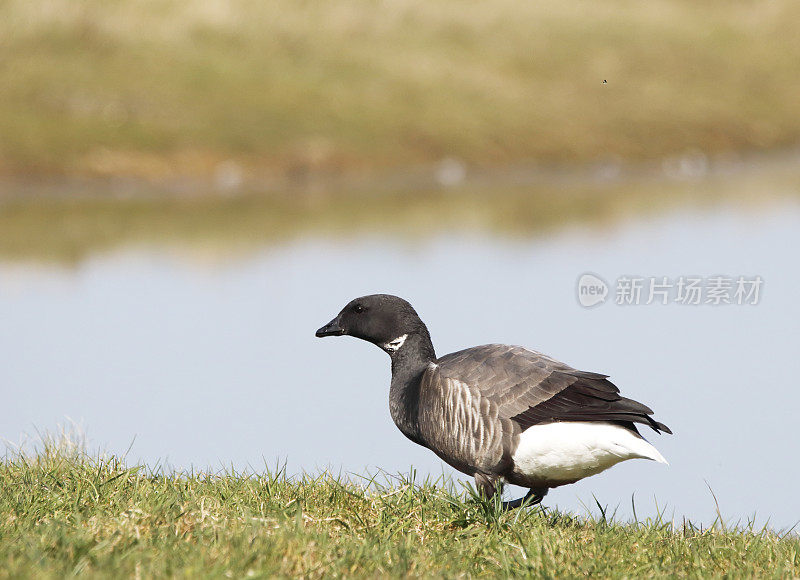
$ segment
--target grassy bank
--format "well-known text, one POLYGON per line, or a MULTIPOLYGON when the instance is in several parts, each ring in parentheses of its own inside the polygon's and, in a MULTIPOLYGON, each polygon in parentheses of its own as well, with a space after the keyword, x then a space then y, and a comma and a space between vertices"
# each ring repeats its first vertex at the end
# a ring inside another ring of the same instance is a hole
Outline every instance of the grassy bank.
POLYGON ((0 577, 62 577, 80 573, 108 577, 271 577, 276 575, 305 577, 403 575, 576 577, 581 576, 691 576, 794 577, 800 574, 800 542, 795 535, 783 538, 766 531, 731 531, 720 526, 702 530, 685 523, 676 526, 669 522, 616 523, 535 509, 505 513, 462 492, 399 481, 393 486, 367 488, 324 476, 289 479, 279 472, 256 475, 157 474, 144 467, 127 467, 115 458, 101 459, 50 449, 36 456, 9 455, 0 466, 0 577))
POLYGON ((689 0, 656 0, 645 3, 472 1, 356 0, 289 2, 246 0, 52 0, 43 4, 19 0, 0 0, 0 174, 123 175, 157 179, 178 175, 209 175, 232 168, 248 177, 401 167, 451 156, 482 167, 534 160, 580 162, 611 158, 650 159, 694 149, 715 152, 782 147, 800 142, 800 37, 796 33, 800 5, 791 0, 769 2, 693 2, 689 0))

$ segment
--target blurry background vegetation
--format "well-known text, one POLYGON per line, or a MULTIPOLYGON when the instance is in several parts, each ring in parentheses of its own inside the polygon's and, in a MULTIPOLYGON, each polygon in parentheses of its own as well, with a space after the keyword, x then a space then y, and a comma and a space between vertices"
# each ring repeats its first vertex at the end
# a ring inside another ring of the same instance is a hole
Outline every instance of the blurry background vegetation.
POLYGON ((165 236, 273 237, 292 234, 310 226, 350 232, 353 227, 416 224, 430 210, 449 216, 451 222, 529 231, 571 219, 591 219, 695 197, 729 197, 768 160, 780 168, 769 191, 797 192, 797 156, 791 153, 800 141, 799 4, 790 0, 768 2, 675 0, 586 2, 355 0, 281 2, 256 0, 0 0, 0 256, 78 258, 91 248, 165 236), (696 190, 672 184, 700 179, 713 181, 696 190))

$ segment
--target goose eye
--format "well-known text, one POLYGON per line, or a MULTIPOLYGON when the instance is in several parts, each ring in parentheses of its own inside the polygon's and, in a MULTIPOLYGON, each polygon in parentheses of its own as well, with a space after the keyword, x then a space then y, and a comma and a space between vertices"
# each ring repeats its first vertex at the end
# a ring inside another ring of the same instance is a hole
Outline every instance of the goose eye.
POLYGON ((365 309, 363 305, 359 304, 358 304, 354 306, 354 310, 356 313, 360 313, 364 312, 365 309))

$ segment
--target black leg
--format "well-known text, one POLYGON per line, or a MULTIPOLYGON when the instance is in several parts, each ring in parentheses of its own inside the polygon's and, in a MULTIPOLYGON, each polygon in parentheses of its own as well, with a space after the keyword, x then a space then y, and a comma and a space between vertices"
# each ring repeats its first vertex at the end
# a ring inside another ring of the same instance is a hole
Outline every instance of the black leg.
POLYGON ((506 510, 516 509, 524 505, 527 506, 532 506, 540 503, 548 492, 548 488, 531 488, 523 498, 506 502, 503 502, 503 508, 506 510))
POLYGON ((496 477, 491 476, 481 473, 476 473, 474 476, 476 487, 479 493, 487 500, 491 500, 497 491, 497 483, 498 481, 496 477))

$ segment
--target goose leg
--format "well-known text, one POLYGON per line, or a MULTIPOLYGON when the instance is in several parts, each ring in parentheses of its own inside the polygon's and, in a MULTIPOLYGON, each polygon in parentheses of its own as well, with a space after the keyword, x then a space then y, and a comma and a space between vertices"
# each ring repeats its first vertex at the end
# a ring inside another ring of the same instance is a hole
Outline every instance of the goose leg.
POLYGON ((503 502, 503 508, 506 510, 516 509, 523 505, 530 506, 536 505, 540 503, 548 492, 548 488, 531 488, 525 496, 516 500, 503 502))
POLYGON ((498 478, 482 473, 476 473, 474 476, 476 487, 481 496, 490 501, 498 490, 498 478))

